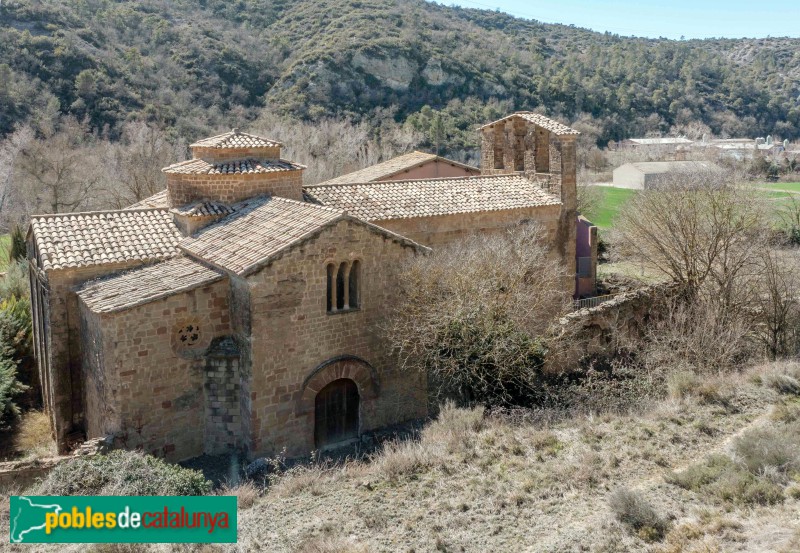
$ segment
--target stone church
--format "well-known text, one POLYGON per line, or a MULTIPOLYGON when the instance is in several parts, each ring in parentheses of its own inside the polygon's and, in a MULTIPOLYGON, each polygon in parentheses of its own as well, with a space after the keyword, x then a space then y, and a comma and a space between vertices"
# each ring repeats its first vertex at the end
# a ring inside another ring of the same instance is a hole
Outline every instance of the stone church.
POLYGON ((118 447, 139 448, 171 460, 236 451, 252 457, 280 453, 293 456, 346 443, 374 429, 427 415, 427 393, 425 376, 395 369, 380 336, 381 321, 395 297, 397 274, 404 261, 476 232, 502 232, 522 222, 538 221, 571 273, 576 269, 576 251, 592 251, 593 233, 581 232, 576 210, 575 130, 537 114, 522 111, 482 127, 481 169, 418 152, 317 185, 303 187, 303 166, 281 158, 282 143, 236 130, 191 144, 192 159, 166 167, 167 189, 125 210, 33 216, 27 236, 36 353, 45 402, 60 453, 87 438, 110 436, 118 447))

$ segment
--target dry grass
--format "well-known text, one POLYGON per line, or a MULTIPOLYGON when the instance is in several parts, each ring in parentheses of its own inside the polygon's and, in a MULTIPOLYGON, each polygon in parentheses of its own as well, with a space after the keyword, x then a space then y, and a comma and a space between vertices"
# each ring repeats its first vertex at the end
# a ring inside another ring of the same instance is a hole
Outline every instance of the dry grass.
POLYGON ((247 481, 234 485, 223 484, 220 488, 216 490, 216 495, 225 496, 237 496, 237 506, 239 510, 246 510, 253 506, 262 494, 262 490, 251 481, 247 481))
POLYGON ((16 454, 23 459, 27 459, 45 457, 56 455, 55 443, 52 438, 50 424, 47 414, 40 411, 30 411, 24 414, 15 432, 13 439, 13 443, 16 454))
MULTIPOLYGON (((800 528, 800 477, 793 472, 774 436, 792 437, 794 396, 779 393, 770 383, 769 374, 793 374, 786 364, 768 364, 740 374, 676 378, 670 393, 633 414, 614 409, 596 411, 486 411, 480 408, 460 409, 448 404, 414 439, 390 442, 371 459, 294 467, 273 478, 261 496, 241 487, 227 492, 255 498, 251 508, 240 498, 239 545, 219 546, 213 551, 273 551, 281 553, 341 551, 584 551, 594 553, 671 553, 741 551, 797 551, 800 528), (617 489, 628 490, 628 500, 609 503, 617 489)), ((150 546, 149 551, 200 552, 198 546, 150 546)), ((81 551, 80 546, 60 546, 63 551, 81 551)))
POLYGON ((424 428, 416 439, 390 442, 368 462, 352 461, 336 467, 307 467, 284 474, 256 505, 241 514, 241 547, 250 548, 268 537, 272 550, 289 552, 309 544, 328 543, 374 551, 625 551, 661 551, 668 553, 695 551, 760 550, 759 535, 769 535, 788 542, 794 522, 785 522, 798 503, 794 490, 800 486, 788 472, 768 467, 781 458, 772 454, 761 460, 749 447, 749 443, 772 443, 754 430, 788 424, 774 418, 774 411, 794 400, 766 384, 768 374, 787 371, 776 365, 765 365, 743 375, 677 377, 664 401, 653 400, 649 409, 633 414, 612 410, 562 416, 553 412, 493 412, 444 406, 437 419, 424 428), (609 499, 614 489, 627 489, 637 501, 627 502, 629 509, 611 509, 609 499), (666 483, 663 476, 672 473, 684 475, 685 486, 666 483), (716 455, 725 459, 721 469, 715 465, 716 455))

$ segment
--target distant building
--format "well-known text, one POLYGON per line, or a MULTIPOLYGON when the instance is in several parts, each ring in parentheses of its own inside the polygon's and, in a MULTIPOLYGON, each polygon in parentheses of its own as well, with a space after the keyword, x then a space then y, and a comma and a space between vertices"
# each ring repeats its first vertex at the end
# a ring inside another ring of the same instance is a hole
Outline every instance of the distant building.
POLYGON ((620 147, 627 148, 654 147, 661 147, 676 148, 679 146, 689 146, 694 142, 684 137, 665 137, 663 138, 634 138, 625 140, 620 142, 620 147))
POLYGON ((622 165, 613 171, 613 183, 616 188, 645 189, 657 184, 668 175, 696 171, 720 170, 717 166, 709 162, 695 161, 668 161, 664 162, 639 162, 622 165))
POLYGON ((701 142, 697 142, 694 146, 706 148, 713 148, 717 153, 720 158, 728 158, 737 160, 752 159, 757 153, 763 156, 772 156, 780 154, 784 151, 786 144, 781 142, 773 142, 771 137, 754 139, 748 138, 712 139, 705 139, 701 142))

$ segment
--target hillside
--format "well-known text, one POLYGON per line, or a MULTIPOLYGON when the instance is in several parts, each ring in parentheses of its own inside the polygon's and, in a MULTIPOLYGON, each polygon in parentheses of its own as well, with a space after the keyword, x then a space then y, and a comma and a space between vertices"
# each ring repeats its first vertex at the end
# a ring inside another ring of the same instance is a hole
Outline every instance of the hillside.
POLYGON ((174 136, 201 136, 211 130, 246 124, 263 111, 313 120, 332 115, 378 124, 390 118, 425 131, 440 111, 448 148, 472 146, 474 125, 513 109, 538 109, 577 124, 600 143, 632 135, 693 127, 720 135, 771 135, 793 139, 800 137, 800 39, 670 41, 630 38, 526 20, 491 11, 447 7, 418 0, 206 0, 202 1, 8 0, 0 5, 0 137, 22 122, 45 128, 58 113, 87 117, 95 130, 115 138, 126 120, 144 120, 172 130, 174 136))
MULTIPOLYGON (((360 553, 384 551, 484 552, 493 551, 632 553, 796 552, 800 546, 800 414, 800 366, 792 362, 762 364, 737 373, 714 376, 678 372, 670 377, 668 395, 657 392, 643 380, 634 388, 605 388, 607 394, 586 397, 571 413, 561 408, 488 412, 482 408, 462 409, 447 406, 413 439, 387 442, 367 458, 343 461, 319 460, 285 469, 278 458, 269 461, 277 471, 233 487, 222 486, 216 493, 238 495, 238 544, 195 547, 159 545, 91 549, 95 551, 270 551, 290 553, 360 553)), ((95 471, 88 480, 84 459, 62 466, 26 492, 35 495, 149 493, 185 482, 153 461, 142 466, 140 454, 115 452, 117 457, 95 458, 95 471), (133 472, 147 469, 150 478, 115 478, 112 467, 122 465, 133 472)), ((10 546, 12 551, 86 551, 84 544, 52 546, 10 546)), ((8 502, 0 499, 0 523, 8 525, 8 502)))

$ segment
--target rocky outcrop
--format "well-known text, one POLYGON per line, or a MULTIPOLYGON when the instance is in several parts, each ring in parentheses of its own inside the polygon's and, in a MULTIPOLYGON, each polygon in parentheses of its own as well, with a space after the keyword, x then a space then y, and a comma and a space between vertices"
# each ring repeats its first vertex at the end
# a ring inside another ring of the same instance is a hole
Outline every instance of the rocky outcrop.
POLYGON ((452 85, 460 85, 465 82, 465 78, 461 75, 449 73, 443 68, 441 62, 438 60, 430 60, 426 65, 422 72, 422 75, 428 84, 433 86, 452 85))
POLYGON ((414 61, 403 56, 391 57, 381 57, 372 55, 362 52, 358 52, 353 57, 351 63, 354 67, 358 68, 377 79, 383 85, 396 90, 404 91, 408 89, 412 81, 419 71, 419 65, 414 61))

